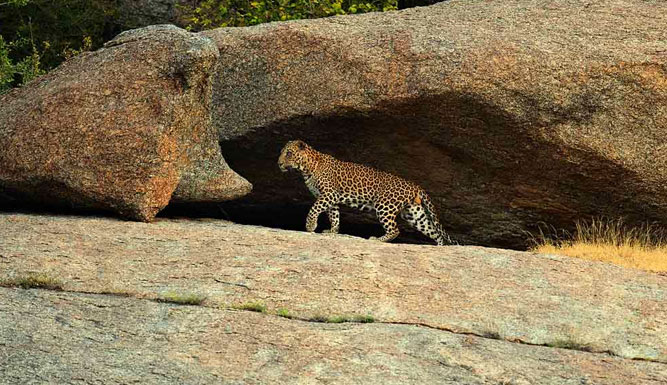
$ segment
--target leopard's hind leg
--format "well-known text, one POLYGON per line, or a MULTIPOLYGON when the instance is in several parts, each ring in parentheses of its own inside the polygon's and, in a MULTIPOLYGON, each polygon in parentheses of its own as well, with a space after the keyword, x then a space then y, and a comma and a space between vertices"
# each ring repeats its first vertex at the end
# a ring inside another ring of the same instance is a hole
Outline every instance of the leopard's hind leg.
POLYGON ((438 225, 432 221, 422 204, 415 203, 411 203, 404 208, 401 212, 401 217, 423 234, 434 240, 439 245, 445 244, 442 232, 438 225))
POLYGON ((375 207, 377 216, 381 223, 386 233, 381 237, 374 237, 368 238, 371 240, 378 240, 384 242, 388 242, 396 238, 399 234, 398 225, 397 226, 396 218, 400 210, 395 204, 389 203, 379 204, 375 207))

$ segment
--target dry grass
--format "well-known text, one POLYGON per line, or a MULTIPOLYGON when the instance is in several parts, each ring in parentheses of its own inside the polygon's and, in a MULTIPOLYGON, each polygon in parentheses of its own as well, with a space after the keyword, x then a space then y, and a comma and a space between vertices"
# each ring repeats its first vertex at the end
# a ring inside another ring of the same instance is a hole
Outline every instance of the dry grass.
POLYGON ((651 225, 629 228, 620 220, 611 220, 595 219, 589 222, 577 222, 575 234, 546 235, 541 231, 539 236, 534 239, 535 245, 531 251, 542 253, 559 254, 584 259, 607 262, 622 266, 656 272, 667 272, 667 239, 665 235, 665 231, 651 225))

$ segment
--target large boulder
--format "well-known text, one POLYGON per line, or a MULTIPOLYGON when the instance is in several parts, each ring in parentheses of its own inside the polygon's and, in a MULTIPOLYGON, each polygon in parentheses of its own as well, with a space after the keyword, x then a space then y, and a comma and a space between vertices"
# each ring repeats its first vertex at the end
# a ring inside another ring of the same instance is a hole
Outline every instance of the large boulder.
MULTIPOLYGON (((529 0, 501 1, 454 0, 432 6, 401 11, 272 24, 247 28, 219 29, 203 33, 215 41, 221 53, 214 83, 213 115, 228 163, 255 183, 255 192, 228 209, 242 207, 245 213, 272 211, 283 225, 295 217, 294 227, 302 227, 305 211, 312 200, 300 180, 282 175, 275 164, 282 144, 297 137, 342 159, 368 164, 416 181, 432 194, 445 227, 460 241, 512 247, 524 247, 525 235, 541 222, 568 229, 577 219, 593 216, 626 217, 627 222, 667 221, 667 2, 616 0, 602 2, 529 0)), ((342 230, 361 217, 356 215, 342 219, 342 230)))
POLYGON ((216 133, 210 123, 211 74, 218 57, 216 46, 208 39, 171 26, 157 26, 123 33, 100 50, 74 58, 44 77, 0 97, 0 193, 18 198, 50 203, 109 209, 133 219, 149 221, 172 199, 179 201, 220 201, 241 196, 249 192, 252 186, 228 167, 221 155, 216 133))

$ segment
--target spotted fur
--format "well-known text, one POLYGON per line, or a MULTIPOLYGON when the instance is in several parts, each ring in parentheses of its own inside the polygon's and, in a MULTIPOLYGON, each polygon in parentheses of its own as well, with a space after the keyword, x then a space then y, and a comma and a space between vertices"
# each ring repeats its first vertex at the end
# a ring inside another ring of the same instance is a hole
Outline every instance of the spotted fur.
POLYGON ((417 185, 394 175, 362 165, 338 160, 332 156, 317 151, 302 141, 289 141, 283 148, 278 161, 280 169, 284 172, 291 169, 299 171, 303 175, 306 186, 317 199, 307 215, 306 228, 307 232, 315 232, 319 215, 326 211, 332 227, 324 232, 338 233, 340 224, 339 204, 363 210, 374 210, 385 231, 381 238, 370 238, 385 242, 393 240, 399 233, 396 219, 399 215, 418 230, 435 241, 439 246, 452 241, 442 228, 432 203, 426 192, 417 185))

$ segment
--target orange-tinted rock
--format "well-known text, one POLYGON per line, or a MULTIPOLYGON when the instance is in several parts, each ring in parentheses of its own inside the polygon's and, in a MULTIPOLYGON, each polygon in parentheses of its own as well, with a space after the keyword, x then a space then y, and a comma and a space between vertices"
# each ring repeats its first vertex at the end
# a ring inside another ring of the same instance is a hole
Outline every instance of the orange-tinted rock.
POLYGON ((211 73, 218 57, 218 50, 208 39, 171 26, 157 26, 123 33, 96 52, 80 55, 26 86, 3 95, 0 102, 0 191, 17 198, 62 205, 91 207, 112 210, 128 218, 149 221, 173 199, 187 201, 219 201, 239 197, 249 192, 252 186, 229 168, 222 157, 210 120, 211 73))
MULTIPOLYGON (((667 223, 667 48, 667 2, 624 0, 597 2, 537 0, 487 1, 452 0, 432 6, 400 11, 320 19, 205 32, 219 45, 221 66, 215 77, 213 103, 214 123, 220 131, 223 153, 232 166, 255 183, 255 192, 242 201, 246 212, 281 208, 275 217, 303 217, 312 199, 301 181, 281 174, 275 164, 282 144, 297 137, 340 159, 368 164, 420 183, 434 200, 445 228, 456 239, 469 243, 518 247, 525 246, 526 232, 541 222, 568 228, 578 219, 593 216, 626 217, 627 222, 655 221, 667 223)), ((341 221, 342 232, 363 217, 355 213, 341 221)))

